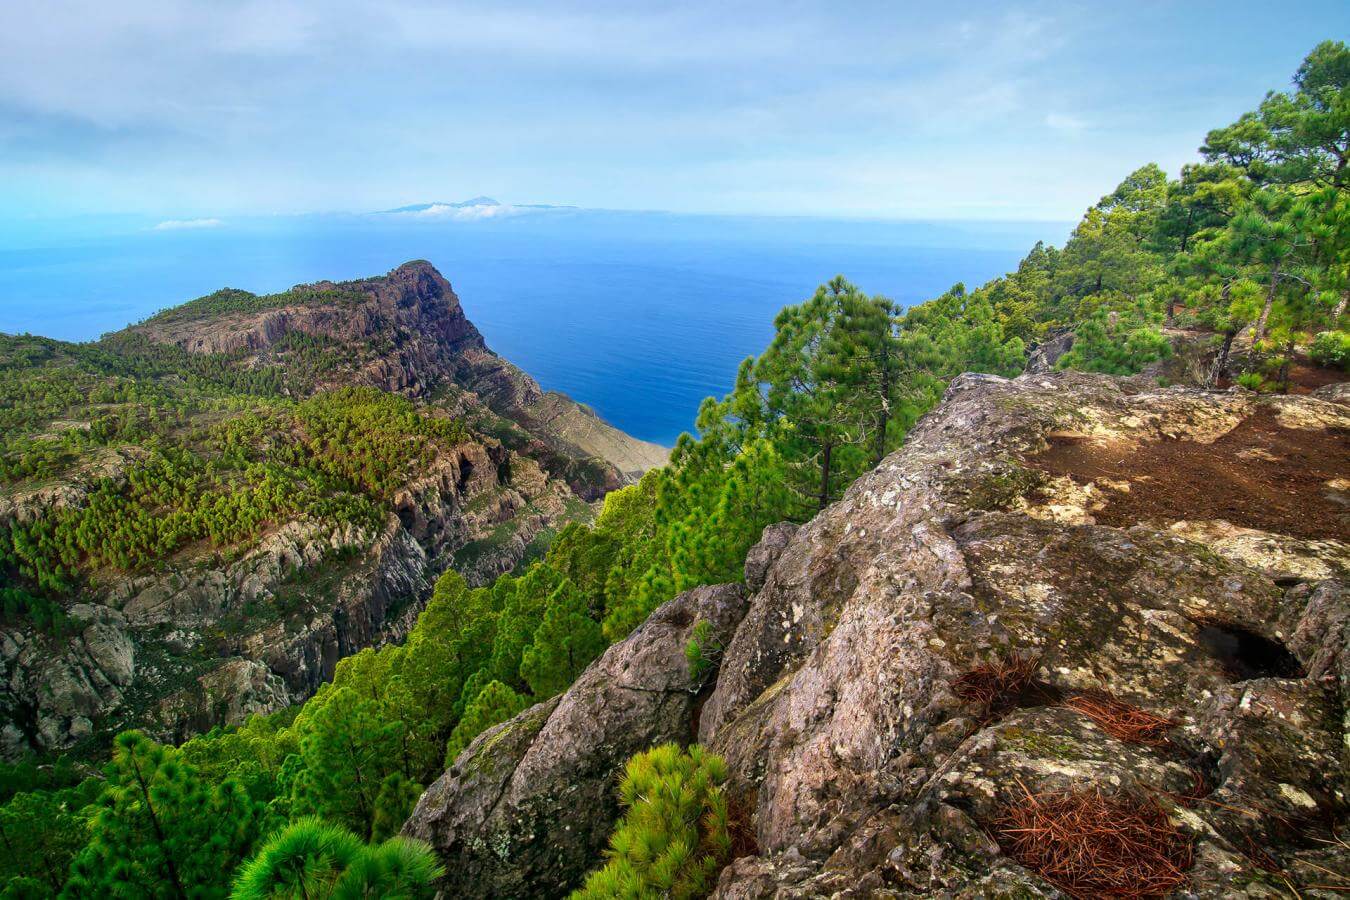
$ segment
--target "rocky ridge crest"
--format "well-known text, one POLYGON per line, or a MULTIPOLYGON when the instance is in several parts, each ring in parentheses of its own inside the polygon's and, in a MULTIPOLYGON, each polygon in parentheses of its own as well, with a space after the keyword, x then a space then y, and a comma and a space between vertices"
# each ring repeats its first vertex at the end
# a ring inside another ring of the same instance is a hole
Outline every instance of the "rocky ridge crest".
POLYGON ((1018 377, 962 376, 897 451, 808 524, 772 527, 747 559, 746 586, 702 588, 671 601, 560 696, 482 734, 423 797, 404 831, 431 841, 447 866, 446 887, 458 896, 559 896, 598 863, 617 811, 608 794, 634 740, 696 739, 728 760, 728 795, 748 824, 714 897, 1064 896, 1002 843, 997 824, 1009 808, 1063 791, 1094 791, 1160 806, 1192 850, 1181 891, 1195 897, 1317 895, 1328 874, 1350 870, 1350 856, 1332 829, 1346 822, 1350 729, 1350 596, 1347 592, 1350 410, 1330 390, 1309 398, 1152 387, 1142 381, 1064 373, 1018 377), (659 625, 673 615, 698 618, 711 597, 729 598, 716 626, 726 645, 715 684, 693 684, 677 650, 687 634, 659 625), (651 714, 651 692, 625 689, 633 659, 656 659, 669 666, 656 688, 694 698, 672 719, 651 714), (1024 663, 1030 679, 999 704, 976 701, 959 686, 980 668, 1024 663), (1083 697, 1148 714, 1162 724, 1144 741, 1093 715, 1083 697), (1227 466, 1228 480, 1199 486, 1224 503, 1196 506, 1186 487, 1211 465, 1227 466), (1272 484, 1287 493, 1298 517, 1284 516, 1272 484), (561 793, 598 802, 556 802, 561 793))

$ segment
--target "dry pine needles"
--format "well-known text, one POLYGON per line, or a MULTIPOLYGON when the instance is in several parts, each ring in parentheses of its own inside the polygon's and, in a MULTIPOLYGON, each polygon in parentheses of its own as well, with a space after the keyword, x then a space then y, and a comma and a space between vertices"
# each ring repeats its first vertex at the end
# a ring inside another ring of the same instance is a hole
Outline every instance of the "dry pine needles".
POLYGON ((1182 884, 1192 863, 1192 845, 1156 802, 1103 794, 1100 790, 1033 794, 1024 787, 1025 802, 1006 805, 993 823, 993 834, 1005 853, 1075 898, 1150 898, 1165 896, 1182 884))

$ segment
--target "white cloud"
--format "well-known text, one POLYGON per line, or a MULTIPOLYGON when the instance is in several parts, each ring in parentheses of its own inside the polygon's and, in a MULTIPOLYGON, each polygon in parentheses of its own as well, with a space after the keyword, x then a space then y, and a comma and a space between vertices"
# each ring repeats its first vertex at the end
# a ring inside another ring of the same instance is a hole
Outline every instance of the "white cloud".
POLYGON ((469 221, 511 217, 528 211, 517 207, 502 204, 461 206, 438 203, 434 203, 424 209, 398 212, 393 214, 403 217, 418 219, 451 220, 469 221))
POLYGON ((222 220, 215 218, 198 218, 196 219, 174 220, 165 220, 154 226, 152 230, 161 231, 207 229, 220 227, 225 224, 222 220))
POLYGON ((1078 134, 1087 128, 1087 122, 1074 116, 1066 114, 1051 112, 1045 116, 1045 125, 1052 130, 1067 134, 1078 134))

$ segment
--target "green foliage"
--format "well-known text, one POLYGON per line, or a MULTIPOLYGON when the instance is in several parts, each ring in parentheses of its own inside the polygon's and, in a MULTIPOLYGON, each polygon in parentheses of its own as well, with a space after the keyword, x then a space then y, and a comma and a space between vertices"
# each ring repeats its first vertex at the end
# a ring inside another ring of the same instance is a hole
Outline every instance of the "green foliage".
POLYGON ((270 295, 256 295, 240 289, 226 288, 157 313, 144 321, 145 325, 168 325, 240 313, 249 314, 282 307, 325 304, 352 305, 359 304, 363 298, 359 293, 342 289, 322 289, 303 286, 287 291, 270 295))
POLYGON ((59 631, 64 617, 49 595, 67 594, 103 568, 133 571, 155 565, 191 543, 204 541, 218 550, 251 540, 272 524, 298 517, 359 526, 372 533, 380 525, 395 488, 468 435, 462 422, 418 409, 408 399, 369 388, 348 388, 316 395, 300 403, 259 407, 193 430, 174 443, 150 439, 144 459, 126 470, 125 477, 100 479, 84 506, 62 508, 27 523, 0 526, 0 568, 35 587, 3 596, 5 616, 25 614, 45 629, 59 631))
POLYGON ((434 896, 434 882, 443 872, 429 846, 419 841, 394 836, 379 844, 367 845, 348 831, 317 818, 303 817, 271 837, 239 873, 230 896, 233 900, 356 900, 360 898, 389 898, 393 900, 412 900, 434 896))
POLYGON ((1350 370, 1350 332, 1342 331, 1325 331, 1317 334, 1309 349, 1309 357, 1320 365, 1337 367, 1350 370))
POLYGON ((35 791, 16 794, 0 807, 0 884, 30 876, 36 883, 11 892, 16 896, 54 896, 60 892, 66 880, 71 861, 83 848, 88 838, 88 823, 92 804, 101 788, 98 782, 92 779, 82 785, 53 791, 35 791))
POLYGON ((711 623, 706 620, 701 620, 696 623, 690 639, 685 648, 685 656, 688 663, 691 683, 700 689, 707 679, 716 669, 720 661, 723 648, 713 635, 711 623))
POLYGON ((520 673, 536 697, 545 698, 565 690, 589 663, 602 652, 606 645, 600 626, 588 613, 587 600, 569 579, 564 579, 548 598, 542 619, 534 634, 532 644, 523 650, 520 673))
POLYGON ((499 681, 491 680, 477 692, 474 697, 466 706, 463 714, 447 742, 444 764, 448 769, 473 739, 488 728, 513 717, 527 706, 527 699, 499 681))
POLYGON ((257 835, 258 807, 238 783, 228 779, 211 786, 181 759, 180 751, 157 744, 137 732, 125 732, 117 737, 105 787, 89 827, 89 842, 75 859, 62 896, 85 898, 133 896, 151 898, 225 897, 222 874, 232 871, 249 853, 257 835))
POLYGON ((1171 349, 1170 343, 1152 323, 1145 321, 1137 310, 1113 311, 1098 310, 1078 324, 1074 346, 1056 363, 1059 369, 1069 368, 1115 375, 1128 375, 1137 373, 1149 364, 1170 355, 1171 349))
POLYGON ((730 853, 726 803, 720 787, 726 776, 724 760, 694 744, 685 751, 675 744, 666 744, 634 756, 627 764, 619 789, 620 801, 625 811, 610 840, 607 864, 588 875, 584 886, 571 895, 574 900, 643 897, 695 898, 706 896, 730 853))
POLYGON ((13 623, 30 622, 38 629, 58 637, 64 635, 69 627, 69 619, 60 604, 47 597, 36 595, 22 588, 14 587, 0 587, 0 614, 6 622, 13 623))

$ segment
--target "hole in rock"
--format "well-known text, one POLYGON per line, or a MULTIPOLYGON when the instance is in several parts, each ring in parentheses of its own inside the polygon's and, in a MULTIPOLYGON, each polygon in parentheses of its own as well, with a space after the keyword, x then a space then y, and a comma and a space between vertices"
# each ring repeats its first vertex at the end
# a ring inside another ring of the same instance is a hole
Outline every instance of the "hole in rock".
POLYGON ((1266 677, 1299 678, 1305 674, 1302 666, 1296 657, 1281 643, 1236 625, 1217 622, 1205 622, 1200 625, 1198 640, 1202 647, 1221 664, 1227 674, 1235 681, 1266 677))

